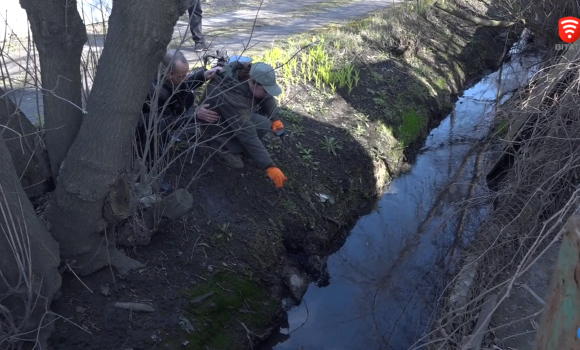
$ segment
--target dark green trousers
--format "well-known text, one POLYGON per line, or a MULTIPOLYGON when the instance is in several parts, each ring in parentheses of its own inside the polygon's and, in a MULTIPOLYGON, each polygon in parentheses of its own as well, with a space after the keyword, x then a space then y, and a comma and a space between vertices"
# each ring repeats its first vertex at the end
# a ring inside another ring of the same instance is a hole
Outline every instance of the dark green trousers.
MULTIPOLYGON (((225 148, 230 152, 236 154, 241 154, 245 149, 233 132, 227 129, 221 129, 221 134, 225 134, 222 136, 218 136, 217 141, 219 142, 219 146, 225 148)), ((253 126, 256 130, 258 136, 261 141, 267 133, 272 131, 272 121, 266 117, 262 115, 258 114, 251 114, 250 119, 254 125, 253 126)), ((219 133, 214 133, 212 134, 216 135, 219 133)))

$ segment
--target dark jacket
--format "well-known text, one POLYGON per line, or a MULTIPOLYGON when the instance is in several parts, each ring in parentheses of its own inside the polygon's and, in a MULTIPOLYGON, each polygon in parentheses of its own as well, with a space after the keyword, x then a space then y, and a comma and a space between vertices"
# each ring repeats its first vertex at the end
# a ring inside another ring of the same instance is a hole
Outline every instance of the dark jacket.
MULTIPOLYGON (((176 88, 167 84, 160 86, 158 91, 156 91, 158 84, 157 78, 152 81, 146 100, 142 108, 142 115, 139 119, 136 132, 136 136, 139 147, 140 154, 143 154, 146 146, 147 134, 147 128, 153 122, 150 118, 154 117, 157 118, 157 134, 160 138, 160 147, 164 147, 169 142, 169 131, 178 127, 188 118, 179 118, 182 114, 193 106, 195 99, 193 91, 205 82, 204 74, 206 69, 202 68, 188 75, 180 85, 176 88), (158 97, 156 101, 152 101, 152 98, 156 93, 158 97), (150 113, 155 109, 159 113, 150 113)), ((149 154, 148 161, 151 161, 151 156, 155 150, 154 146, 156 142, 149 143, 149 154)))
MULTIPOLYGON (((269 97, 262 99, 254 98, 246 81, 240 81, 238 77, 243 64, 237 61, 225 66, 221 72, 215 74, 202 94, 200 104, 209 104, 211 109, 215 110, 220 116, 219 124, 224 125, 229 132, 234 132, 234 135, 260 167, 266 169, 275 165, 268 151, 260 139, 256 129, 250 117, 252 113, 260 114, 272 121, 280 120, 279 111, 275 97, 269 97)), ((224 132, 223 128, 216 127, 206 129, 210 133, 216 134, 220 132, 224 132)))
MULTIPOLYGON (((195 98, 193 91, 201 86, 205 81, 204 75, 205 69, 201 68, 188 75, 180 85, 176 88, 168 84, 164 84, 159 88, 156 109, 159 113, 168 116, 179 116, 193 106, 195 98)), ((150 113, 153 108, 155 101, 151 101, 156 91, 158 84, 156 77, 151 83, 148 95, 142 109, 143 113, 150 113)))

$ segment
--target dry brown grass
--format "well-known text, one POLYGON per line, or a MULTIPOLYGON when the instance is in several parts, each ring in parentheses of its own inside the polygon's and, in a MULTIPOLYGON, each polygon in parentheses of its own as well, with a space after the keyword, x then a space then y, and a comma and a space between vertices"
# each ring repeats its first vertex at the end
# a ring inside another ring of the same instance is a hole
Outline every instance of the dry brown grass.
POLYGON ((34 288, 30 242, 25 224, 21 219, 20 213, 13 213, 11 209, 13 203, 8 203, 4 187, 0 186, 0 220, 5 224, 0 226, 1 240, 6 242, 13 257, 3 257, 16 266, 15 271, 9 271, 9 267, 4 267, 0 273, 0 309, 0 347, 7 349, 17 349, 23 332, 27 331, 29 319, 36 306, 37 298, 34 288), (17 272, 15 276, 9 272, 17 272), (22 305, 15 305, 21 301, 22 305), (7 301, 11 301, 10 305, 7 301))
MULTIPOLYGON (((487 193, 487 199, 495 201, 496 206, 485 226, 481 227, 474 242, 467 253, 478 265, 476 277, 470 292, 472 296, 466 305, 458 308, 453 306, 449 299, 455 280, 449 286, 445 296, 443 310, 434 330, 421 340, 429 343, 429 349, 463 349, 474 333, 487 331, 473 329, 484 299, 491 294, 498 295, 498 302, 489 317, 505 302, 518 280, 552 245, 557 244, 563 232, 565 222, 571 214, 578 211, 580 200, 578 169, 580 162, 580 91, 580 53, 576 51, 555 59, 539 72, 526 91, 522 91, 501 108, 499 118, 509 118, 512 122, 520 118, 529 118, 516 139, 509 141, 508 152, 512 152, 515 160, 500 183, 498 191, 487 193)), ((489 143, 488 150, 493 154, 498 155, 498 143, 489 143)), ((509 325, 495 325, 493 331, 509 325)), ((472 262, 463 267, 464 271, 470 268, 472 262)), ((523 318, 538 317, 537 313, 523 318)))

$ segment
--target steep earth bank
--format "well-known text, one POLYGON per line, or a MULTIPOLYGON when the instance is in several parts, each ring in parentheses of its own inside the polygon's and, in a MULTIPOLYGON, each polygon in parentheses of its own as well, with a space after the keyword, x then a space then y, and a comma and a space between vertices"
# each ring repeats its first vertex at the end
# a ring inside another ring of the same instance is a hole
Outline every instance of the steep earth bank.
MULTIPOLYGON (((296 68, 287 73, 280 69, 285 88, 281 102, 289 135, 283 140, 268 138, 267 146, 290 180, 282 191, 277 191, 250 159, 244 159, 245 167, 240 171, 229 169, 223 162, 202 149, 193 156, 186 157, 170 174, 174 187, 188 188, 195 199, 193 211, 155 236, 149 245, 124 247, 125 254, 146 263, 147 267, 124 276, 114 275, 108 268, 83 279, 84 285, 72 275, 63 277, 62 297, 53 304, 54 311, 74 322, 59 322, 51 340, 53 349, 149 349, 156 345, 165 348, 178 348, 245 349, 273 329, 281 312, 282 299, 289 296, 298 302, 311 281, 321 285, 329 282, 324 259, 340 247, 358 218, 372 211, 384 188, 411 163, 424 137, 449 110, 455 95, 487 71, 500 63, 506 39, 498 29, 477 29, 452 16, 414 5, 405 5, 387 10, 340 28, 332 28, 297 37, 266 53, 251 53, 267 61, 280 62, 287 52, 303 48, 296 56, 296 68), (334 72, 342 72, 351 83, 322 84, 303 72, 321 56, 334 61, 334 72), (116 301, 145 302, 155 305, 155 313, 133 313, 113 307, 116 301)), ((484 16, 488 11, 483 2, 462 1, 463 10, 484 16)))

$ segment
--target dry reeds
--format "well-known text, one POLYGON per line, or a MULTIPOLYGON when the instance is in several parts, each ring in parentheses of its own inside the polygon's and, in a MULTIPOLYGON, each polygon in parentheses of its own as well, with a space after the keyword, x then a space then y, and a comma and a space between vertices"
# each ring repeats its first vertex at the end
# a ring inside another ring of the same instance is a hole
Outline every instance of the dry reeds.
MULTIPOLYGON (((485 299, 491 295, 497 295, 497 304, 485 317, 489 319, 506 300, 517 284, 519 279, 549 248, 557 243, 563 233, 566 219, 580 208, 579 172, 580 162, 580 52, 576 51, 555 59, 539 72, 526 91, 522 91, 504 105, 499 113, 503 118, 508 117, 512 122, 518 119, 527 121, 513 139, 504 140, 505 150, 512 153, 513 163, 506 172, 496 192, 487 192, 488 200, 495 202, 495 207, 489 219, 480 229, 474 242, 467 253, 469 263, 463 267, 463 271, 470 269, 473 264, 477 264, 477 272, 470 291, 471 298, 465 305, 455 306, 449 299, 455 280, 450 284, 444 297, 444 307, 433 331, 426 335, 420 342, 429 349, 463 349, 477 333, 487 332, 487 329, 474 329, 485 299)), ((487 150, 498 156, 498 145, 492 143, 487 150)), ((523 320, 539 316, 539 313, 523 316, 523 320)), ((493 325, 492 331, 509 325, 493 325)), ((481 197, 473 200, 481 202, 481 197)))

